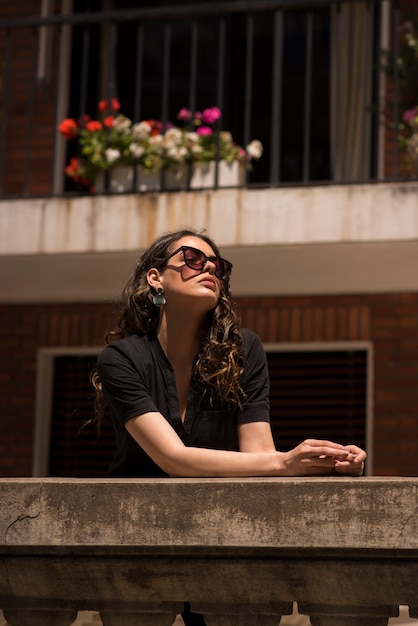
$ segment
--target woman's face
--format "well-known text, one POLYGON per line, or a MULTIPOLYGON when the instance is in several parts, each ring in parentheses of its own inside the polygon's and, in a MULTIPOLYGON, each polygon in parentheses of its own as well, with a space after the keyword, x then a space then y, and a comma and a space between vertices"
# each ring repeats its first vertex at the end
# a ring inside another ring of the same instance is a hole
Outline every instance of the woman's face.
MULTIPOLYGON (((206 312, 214 308, 219 300, 222 281, 220 277, 228 267, 226 263, 210 259, 217 256, 210 245, 198 237, 192 236, 184 236, 172 244, 169 257, 163 270, 158 273, 158 284, 152 284, 153 288, 163 287, 168 306, 182 303, 206 312)), ((147 280, 150 280, 150 272, 147 280)))

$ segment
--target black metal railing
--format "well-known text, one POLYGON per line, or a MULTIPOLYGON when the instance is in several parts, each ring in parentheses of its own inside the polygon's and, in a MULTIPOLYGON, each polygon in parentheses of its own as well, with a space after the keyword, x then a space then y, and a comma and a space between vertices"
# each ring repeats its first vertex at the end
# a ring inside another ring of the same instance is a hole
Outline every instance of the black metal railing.
POLYGON ((88 2, 80 12, 65 13, 66 2, 62 2, 62 13, 24 18, 0 18, 0 197, 42 196, 85 193, 89 191, 81 182, 64 175, 65 164, 81 150, 77 141, 65 142, 56 129, 62 118, 84 119, 85 115, 96 117, 98 100, 118 98, 123 113, 132 121, 156 119, 163 124, 177 122, 176 115, 183 106, 195 112, 214 105, 223 112, 216 129, 229 131, 237 143, 245 147, 254 137, 263 143, 263 155, 246 175, 246 185, 269 187, 326 183, 351 183, 402 178, 407 175, 398 146, 398 118, 401 112, 399 68, 394 58, 399 54, 399 30, 402 19, 398 3, 356 1, 239 0, 233 1, 130 8, 99 12, 91 10, 88 2), (395 50, 384 72, 381 66, 381 49, 390 46, 395 50), (382 125, 382 103, 391 102, 389 116, 382 125))

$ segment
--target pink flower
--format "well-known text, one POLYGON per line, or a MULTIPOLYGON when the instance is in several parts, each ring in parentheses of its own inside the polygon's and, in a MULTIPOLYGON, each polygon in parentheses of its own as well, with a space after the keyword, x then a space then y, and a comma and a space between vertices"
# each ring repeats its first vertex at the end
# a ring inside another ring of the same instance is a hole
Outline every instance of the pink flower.
POLYGON ((177 118, 183 121, 190 121, 192 117, 192 114, 190 110, 184 107, 178 112, 177 118))
POLYGON ((217 107, 210 107, 212 108, 205 109, 202 114, 202 118, 204 123, 207 124, 212 124, 221 118, 221 112, 219 108, 217 107))
POLYGON ((196 131, 198 135, 209 135, 213 134, 213 133, 212 129, 206 126, 201 126, 196 131))
POLYGON ((403 117, 403 121, 407 123, 412 120, 417 116, 418 116, 418 107, 414 107, 414 108, 408 110, 404 112, 403 117))

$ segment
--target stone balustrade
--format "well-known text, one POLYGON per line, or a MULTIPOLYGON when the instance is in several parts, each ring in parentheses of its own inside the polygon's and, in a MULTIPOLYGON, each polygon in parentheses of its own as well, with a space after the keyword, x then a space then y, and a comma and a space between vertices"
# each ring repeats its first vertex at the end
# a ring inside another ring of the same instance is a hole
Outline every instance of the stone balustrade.
POLYGON ((14 626, 69 626, 80 611, 99 611, 105 626, 171 626, 186 600, 194 610, 205 614, 208 626, 278 626, 281 616, 291 613, 293 601, 298 603, 299 612, 309 615, 313 626, 386 626, 389 618, 398 614, 399 605, 408 605, 410 616, 418 618, 418 478, 330 478, 230 479, 153 479, 143 480, 31 478, 0 479, 0 606, 8 623, 14 626))

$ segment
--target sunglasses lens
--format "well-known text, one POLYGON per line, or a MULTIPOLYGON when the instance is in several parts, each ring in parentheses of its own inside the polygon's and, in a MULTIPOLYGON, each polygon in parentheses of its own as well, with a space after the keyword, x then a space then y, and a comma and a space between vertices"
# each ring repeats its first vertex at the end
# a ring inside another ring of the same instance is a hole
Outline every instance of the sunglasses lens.
POLYGON ((216 268, 215 275, 219 278, 223 280, 224 280, 228 279, 231 273, 231 266, 229 262, 221 258, 217 258, 215 262, 216 268))
POLYGON ((186 265, 192 269, 201 271, 205 266, 208 260, 214 263, 215 267, 215 275, 222 280, 228 279, 231 272, 231 266, 229 262, 219 257, 208 257, 200 250, 190 247, 184 247, 182 248, 186 265))
POLYGON ((193 269, 200 270, 203 268, 206 258, 204 254, 200 251, 196 249, 192 248, 186 248, 182 251, 184 251, 184 256, 185 262, 187 266, 193 269))
POLYGON ((223 279, 225 274, 225 265, 222 259, 216 258, 216 260, 214 259, 213 261, 215 265, 215 274, 218 278, 223 279))

